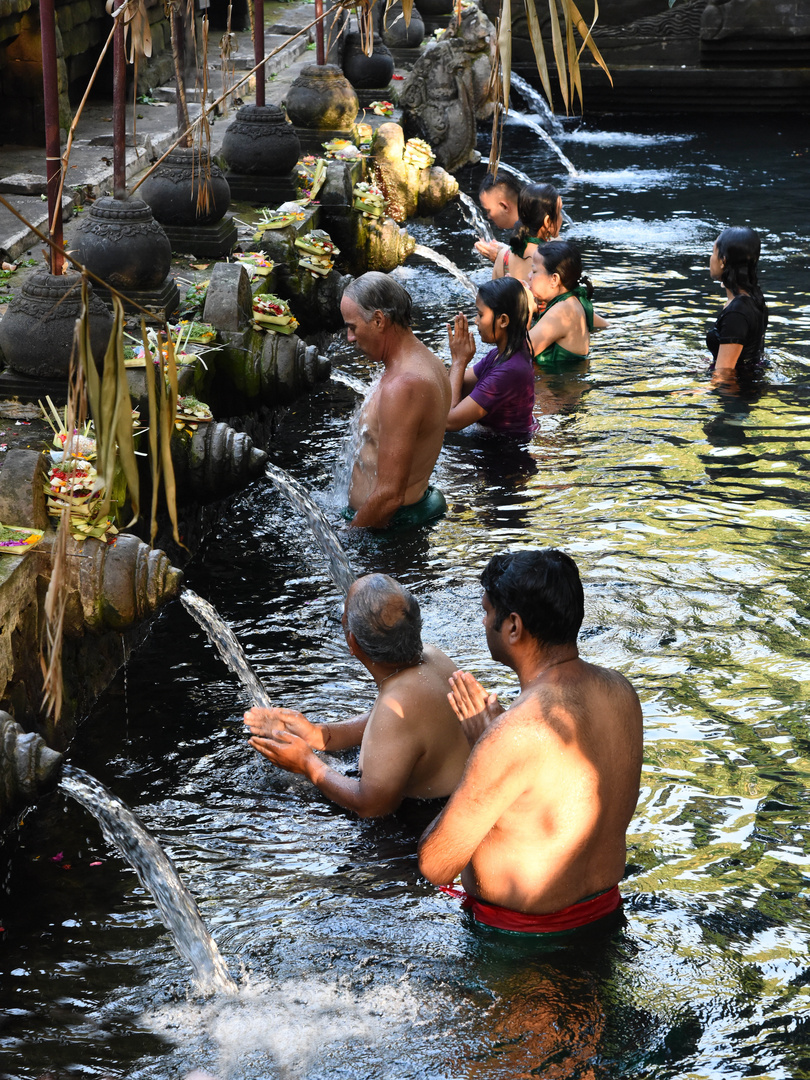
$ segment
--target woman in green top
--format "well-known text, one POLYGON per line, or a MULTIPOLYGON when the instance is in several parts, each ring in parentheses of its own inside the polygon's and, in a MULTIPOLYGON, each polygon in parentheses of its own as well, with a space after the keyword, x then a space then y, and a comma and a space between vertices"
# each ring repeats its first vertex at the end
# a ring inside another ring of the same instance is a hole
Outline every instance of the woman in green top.
POLYGON ((552 365, 562 361, 580 361, 586 358, 589 350, 591 330, 608 326, 606 320, 594 313, 591 301, 593 290, 591 282, 582 272, 580 253, 570 244, 562 241, 555 241, 538 247, 532 258, 529 287, 540 310, 530 329, 529 336, 535 362, 541 365, 552 365))

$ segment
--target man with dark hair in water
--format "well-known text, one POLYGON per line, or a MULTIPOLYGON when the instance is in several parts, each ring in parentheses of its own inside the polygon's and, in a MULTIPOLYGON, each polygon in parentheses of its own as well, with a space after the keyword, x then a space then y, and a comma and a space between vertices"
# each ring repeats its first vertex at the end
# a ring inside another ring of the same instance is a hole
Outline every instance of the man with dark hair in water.
POLYGON ((490 560, 482 575, 485 632, 491 656, 516 671, 522 692, 506 711, 468 672, 454 672, 449 697, 473 748, 463 778, 442 812, 425 832, 419 844, 420 869, 430 881, 446 887, 461 874, 463 904, 478 921, 495 928, 533 934, 566 931, 595 922, 616 910, 622 901, 617 886, 625 871, 626 831, 637 803, 642 755, 642 715, 637 695, 628 681, 617 672, 587 663, 578 657, 577 637, 584 613, 583 591, 575 562, 559 550, 547 549, 499 555, 490 560))
POLYGON ((303 774, 330 799, 364 818, 392 814, 406 797, 424 799, 447 797, 456 787, 469 754, 469 745, 448 699, 447 685, 454 668, 452 661, 437 648, 422 645, 421 614, 416 598, 388 575, 374 574, 359 578, 350 588, 344 608, 343 625, 349 651, 365 666, 377 683, 378 696, 370 712, 342 722, 313 724, 296 710, 254 707, 245 714, 245 723, 252 734, 251 745, 272 762, 292 772, 303 774), (313 753, 317 750, 337 751, 360 745, 359 781, 334 770, 313 753))
POLYGON ((441 516, 447 510, 443 494, 429 484, 430 476, 441 449, 451 398, 449 377, 445 366, 414 334, 410 326, 411 298, 405 289, 388 275, 371 271, 351 282, 344 292, 340 305, 349 338, 367 358, 385 367, 380 382, 364 404, 359 422, 360 444, 353 467, 349 489, 347 514, 353 526, 380 528, 420 525, 441 516))
MULTIPOLYGON (((518 200, 523 184, 516 176, 501 168, 496 176, 487 172, 479 188, 479 202, 486 212, 490 222, 497 228, 505 230, 514 230, 519 224, 518 200)), ((494 263, 501 249, 509 246, 496 240, 480 240, 475 243, 475 250, 494 263)))

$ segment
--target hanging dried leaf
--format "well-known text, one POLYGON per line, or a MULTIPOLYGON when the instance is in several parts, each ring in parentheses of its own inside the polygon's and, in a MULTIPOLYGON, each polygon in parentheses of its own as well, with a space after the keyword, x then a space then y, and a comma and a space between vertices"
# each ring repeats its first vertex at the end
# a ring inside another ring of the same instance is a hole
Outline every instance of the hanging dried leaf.
POLYGON ((582 88, 579 58, 574 39, 574 24, 570 5, 566 3, 564 7, 566 51, 571 87, 571 104, 573 108, 575 94, 579 96, 580 106, 582 106, 582 88))
POLYGON ((502 87, 502 100, 504 108, 508 112, 511 82, 512 38, 512 21, 511 0, 502 0, 502 5, 498 28, 498 53, 500 60, 502 87))
POLYGON ((569 0, 572 16, 577 29, 583 38, 583 42, 577 55, 581 55, 585 48, 588 48, 597 64, 603 69, 612 86, 613 84, 612 77, 600 51, 593 40, 591 33, 598 19, 599 7, 597 0, 594 0, 594 18, 589 28, 573 1, 569 0))
MULTIPOLYGON (((68 597, 67 583, 67 545, 70 532, 70 513, 62 512, 51 562, 51 575, 43 607, 43 632, 40 644, 40 665, 43 676, 43 711, 58 724, 61 715, 63 696, 62 647, 65 614, 68 597)), ((65 409, 65 429, 68 437, 64 450, 66 457, 70 454, 73 432, 84 428, 86 417, 86 391, 84 380, 88 357, 93 363, 89 329, 87 280, 82 278, 82 305, 75 326, 69 373, 67 403, 65 409)))
POLYGON ((530 39, 534 53, 538 70, 546 97, 551 103, 552 93, 548 68, 543 41, 535 4, 535 0, 524 0, 530 39))
POLYGON ((569 111, 569 91, 568 74, 563 45, 562 35, 556 3, 556 0, 549 0, 550 23, 554 56, 562 95, 566 113, 569 111))

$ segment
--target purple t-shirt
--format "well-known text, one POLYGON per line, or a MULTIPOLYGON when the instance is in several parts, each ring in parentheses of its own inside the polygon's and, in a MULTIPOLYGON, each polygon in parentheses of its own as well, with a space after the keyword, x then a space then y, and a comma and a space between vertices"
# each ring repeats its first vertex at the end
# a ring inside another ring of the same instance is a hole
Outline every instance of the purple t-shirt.
POLYGON ((498 348, 493 348, 485 357, 472 367, 478 381, 468 395, 485 410, 486 414, 478 423, 498 431, 515 434, 524 434, 532 432, 536 426, 533 416, 535 397, 533 364, 526 349, 516 352, 505 361, 497 364, 498 348))

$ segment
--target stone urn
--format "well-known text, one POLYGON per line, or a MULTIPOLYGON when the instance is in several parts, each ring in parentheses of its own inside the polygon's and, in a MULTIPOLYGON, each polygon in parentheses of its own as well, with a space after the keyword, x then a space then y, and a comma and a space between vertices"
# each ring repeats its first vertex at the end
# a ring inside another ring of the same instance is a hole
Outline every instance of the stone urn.
POLYGON ((368 56, 363 50, 360 33, 355 31, 346 35, 342 67, 346 77, 356 90, 388 88, 394 69, 394 60, 390 51, 379 37, 375 36, 372 55, 368 56))
POLYGON ((165 232, 154 218, 150 206, 139 197, 120 200, 113 197, 103 197, 96 200, 87 212, 74 247, 74 256, 102 280, 124 293, 143 292, 160 288, 167 279, 171 264, 171 246, 165 232))
POLYGON ((139 188, 140 197, 148 203, 156 220, 163 226, 181 226, 210 225, 221 220, 229 208, 231 198, 229 185, 220 168, 211 161, 209 151, 195 148, 178 147, 169 153, 139 188))
POLYGON ((284 110, 276 105, 255 106, 247 105, 241 107, 226 131, 222 143, 221 152, 233 172, 243 175, 286 176, 291 173, 301 154, 301 146, 294 127, 288 120, 284 110))
MULTIPOLYGON (((67 383, 76 321, 82 308, 81 274, 53 275, 46 270, 40 270, 31 275, 11 301, 8 310, 0 322, 0 349, 9 368, 19 374, 39 379, 58 379, 67 383)), ((102 365, 113 323, 112 316, 106 306, 88 285, 88 303, 91 349, 97 364, 102 365)))
POLYGON ((358 98, 353 88, 339 67, 329 64, 306 66, 295 80, 288 91, 286 103, 288 116, 296 127, 328 134, 350 132, 359 109, 358 98))
POLYGON ((412 7, 410 23, 406 24, 402 7, 401 0, 389 6, 380 19, 380 27, 382 39, 390 49, 415 49, 421 44, 425 36, 425 26, 421 16, 416 8, 412 7))

